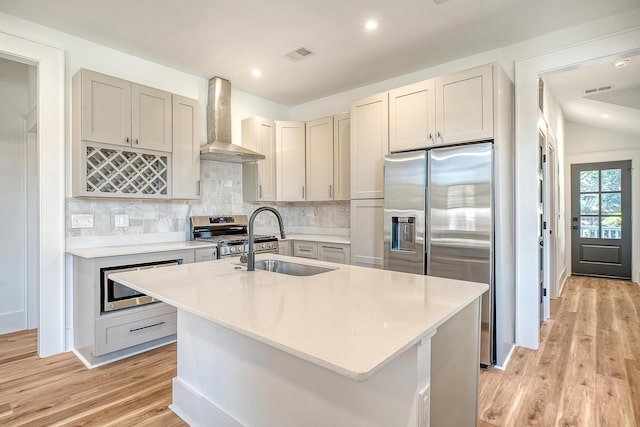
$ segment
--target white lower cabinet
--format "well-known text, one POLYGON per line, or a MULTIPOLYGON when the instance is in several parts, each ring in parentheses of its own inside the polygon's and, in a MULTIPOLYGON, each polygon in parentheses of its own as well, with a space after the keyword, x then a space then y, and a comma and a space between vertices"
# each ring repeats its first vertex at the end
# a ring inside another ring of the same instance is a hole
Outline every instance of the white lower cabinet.
POLYGON ((351 264, 362 266, 379 268, 383 268, 383 213, 384 199, 362 199, 362 200, 351 200, 351 264))
POLYGON ((350 245, 334 244, 330 244, 318 243, 318 259, 323 261, 344 264, 350 264, 350 245))
POLYGON ((292 245, 288 247, 289 253, 283 252, 283 242, 280 243, 280 254, 311 259, 316 259, 322 261, 345 264, 350 264, 351 254, 351 249, 349 244, 330 243, 324 242, 295 240, 286 242, 292 245))
POLYGON ((110 362, 175 341, 176 325, 176 308, 161 302, 103 313, 101 307, 101 290, 102 270, 138 264, 177 260, 182 263, 194 263, 194 249, 186 249, 163 252, 86 258, 78 256, 73 256, 73 319, 74 347, 76 354, 82 358, 88 366, 95 366, 110 362))
POLYGON ((195 252, 195 262, 198 262, 209 261, 217 259, 217 249, 215 248, 203 248, 201 249, 196 249, 195 252))
POLYGON ((292 254, 291 241, 279 241, 279 252, 277 252, 281 255, 288 256, 292 256, 292 254))
POLYGON ((318 257, 318 246, 317 242, 293 241, 293 256, 306 258, 317 259, 318 257))

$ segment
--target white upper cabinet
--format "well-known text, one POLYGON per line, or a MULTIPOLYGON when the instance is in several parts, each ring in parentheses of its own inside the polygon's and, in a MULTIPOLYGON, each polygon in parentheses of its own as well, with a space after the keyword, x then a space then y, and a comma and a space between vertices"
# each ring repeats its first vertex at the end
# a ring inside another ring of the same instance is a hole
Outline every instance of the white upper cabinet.
POLYGON ((305 173, 305 122, 280 121, 276 121, 276 173, 277 189, 276 193, 278 201, 304 201, 306 196, 305 173))
POLYGON ((276 201, 276 154, 275 131, 275 122, 271 120, 260 117, 251 117, 242 121, 242 146, 260 153, 264 155, 265 159, 252 163, 246 163, 242 165, 243 175, 243 198, 245 202, 268 201, 276 201))
POLYGON ((493 138, 493 81, 492 64, 398 88, 389 92, 389 144, 391 152, 428 148, 432 146, 489 139, 493 138))
POLYGON ((434 145, 436 133, 435 127, 436 121, 436 109, 435 80, 428 80, 389 91, 389 148, 391 152, 403 151, 424 148, 434 145))
POLYGON ((131 94, 132 113, 131 124, 131 137, 133 147, 143 148, 158 151, 172 152, 172 96, 170 93, 157 89, 132 83, 131 94))
POLYGON ((173 95, 172 129, 173 133, 172 172, 172 198, 179 199, 198 199, 200 195, 200 149, 199 126, 199 104, 197 100, 173 95))
POLYGON ((81 80, 81 139, 87 141, 127 146, 131 146, 131 82, 87 70, 82 70, 76 77, 81 80))
POLYGON ((81 81, 81 140, 102 143, 168 152, 172 152, 172 99, 170 93, 88 70, 82 69, 79 74, 81 81))
POLYGON ((333 198, 334 186, 334 127, 333 117, 328 117, 317 120, 306 122, 306 177, 307 189, 306 200, 311 201, 319 201, 330 200, 333 198))
POLYGON ((488 139, 493 138, 493 66, 489 64, 484 66, 478 67, 442 77, 436 78, 436 127, 437 131, 436 144, 447 144, 488 139))
POLYGON ((333 116, 333 128, 334 132, 333 141, 333 169, 334 173, 333 180, 333 200, 350 200, 350 117, 349 112, 333 116))
POLYGON ((354 101, 351 106, 351 199, 366 199, 383 198, 383 173, 384 157, 388 154, 389 148, 388 109, 388 91, 354 101))

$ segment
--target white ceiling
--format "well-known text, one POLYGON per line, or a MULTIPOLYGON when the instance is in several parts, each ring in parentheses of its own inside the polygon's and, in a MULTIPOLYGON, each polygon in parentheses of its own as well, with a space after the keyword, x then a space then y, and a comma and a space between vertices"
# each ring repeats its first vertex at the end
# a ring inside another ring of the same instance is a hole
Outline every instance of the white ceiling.
POLYGON ((625 67, 617 68, 613 65, 621 57, 613 57, 603 58, 595 62, 573 69, 557 72, 544 76, 546 82, 555 101, 560 105, 567 120, 587 125, 629 134, 640 136, 640 52, 635 52, 626 57, 629 61, 625 67), (585 91, 596 88, 603 88, 612 87, 592 94, 586 94, 585 91))
POLYGON ((343 91, 404 74, 475 53, 507 45, 557 30, 640 7, 640 0, 448 0, 437 6, 433 0, 238 0, 233 1, 211 0, 0 0, 0 11, 62 31, 115 49, 206 78, 217 75, 231 80, 234 87, 285 105, 295 105, 343 91), (301 46, 309 48, 317 53, 299 62, 284 59, 282 55, 301 46), (380 21, 378 31, 365 34, 361 25, 371 17, 380 21), (263 70, 263 77, 252 78, 250 72, 255 66, 263 70))

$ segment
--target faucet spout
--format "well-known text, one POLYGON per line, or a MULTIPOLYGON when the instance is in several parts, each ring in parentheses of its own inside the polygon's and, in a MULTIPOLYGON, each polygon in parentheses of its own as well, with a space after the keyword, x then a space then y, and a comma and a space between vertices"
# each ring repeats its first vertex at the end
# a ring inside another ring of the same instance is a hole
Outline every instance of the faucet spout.
POLYGON ((284 239, 286 238, 283 221, 281 215, 275 208, 267 206, 263 206, 256 209, 252 214, 249 220, 248 227, 248 232, 249 236, 247 256, 247 271, 255 271, 255 259, 254 236, 254 222, 257 215, 264 211, 269 211, 273 213, 276 217, 278 221, 280 232, 281 238, 284 239))

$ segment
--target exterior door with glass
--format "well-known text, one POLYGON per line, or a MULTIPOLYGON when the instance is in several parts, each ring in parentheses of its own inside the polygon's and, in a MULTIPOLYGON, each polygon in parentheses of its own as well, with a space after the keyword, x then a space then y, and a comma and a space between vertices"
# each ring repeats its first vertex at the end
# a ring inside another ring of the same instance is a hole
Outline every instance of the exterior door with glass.
POLYGON ((572 274, 614 278, 631 280, 631 161, 624 161, 582 164, 574 164, 571 169, 572 207, 572 274))

